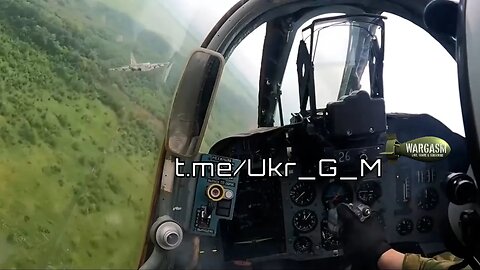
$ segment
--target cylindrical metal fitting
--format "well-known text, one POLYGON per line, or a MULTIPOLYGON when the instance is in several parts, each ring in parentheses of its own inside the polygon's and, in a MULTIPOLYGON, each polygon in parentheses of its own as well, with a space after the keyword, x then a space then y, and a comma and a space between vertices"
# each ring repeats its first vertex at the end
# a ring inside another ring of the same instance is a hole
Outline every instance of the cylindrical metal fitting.
POLYGON ((161 248, 166 250, 170 250, 174 249, 179 246, 182 241, 183 237, 183 232, 180 226, 176 223, 172 221, 166 221, 159 225, 159 227, 157 228, 155 237, 158 244, 161 248))

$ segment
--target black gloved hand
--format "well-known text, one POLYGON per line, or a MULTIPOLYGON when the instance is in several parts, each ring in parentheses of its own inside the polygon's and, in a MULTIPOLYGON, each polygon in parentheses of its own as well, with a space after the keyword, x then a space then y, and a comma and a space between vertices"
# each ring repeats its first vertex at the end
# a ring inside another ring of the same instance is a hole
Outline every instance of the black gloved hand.
POLYGON ((368 218, 362 223, 356 215, 351 211, 347 205, 342 203, 337 208, 338 218, 342 225, 340 232, 340 240, 342 241, 344 253, 350 260, 353 265, 359 266, 363 269, 377 269, 377 263, 382 254, 391 249, 391 247, 386 240, 383 227, 377 221, 371 217, 368 218))

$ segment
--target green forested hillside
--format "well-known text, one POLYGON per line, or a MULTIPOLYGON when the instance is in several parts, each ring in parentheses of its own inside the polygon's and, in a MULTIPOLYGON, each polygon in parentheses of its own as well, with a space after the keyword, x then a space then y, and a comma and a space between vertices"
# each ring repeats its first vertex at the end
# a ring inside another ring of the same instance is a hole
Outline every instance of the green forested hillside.
MULTIPOLYGON (((0 6, 0 132, 0 268, 135 268, 147 225, 147 218, 158 156, 165 130, 165 126, 173 92, 173 86, 162 80, 162 71, 132 73, 107 71, 109 67, 128 64, 131 51, 139 61, 160 62, 171 60, 175 50, 168 41, 158 34, 147 30, 130 16, 94 0, 2 0, 0 6)), ((218 116, 208 133, 208 146, 213 143, 231 128, 236 129, 247 125, 237 114, 247 108, 248 101, 238 101, 232 106, 219 105, 215 110, 218 116)), ((246 85, 235 83, 235 76, 227 76, 226 87, 240 90, 246 85)), ((223 95, 223 101, 238 100, 235 95, 223 95)))
MULTIPOLYGON (((244 76, 235 66, 233 62, 227 62, 223 75, 215 104, 212 110, 212 119, 210 119, 202 150, 207 151, 211 145, 224 136, 231 135, 255 127, 257 117, 256 113, 257 111, 255 102, 257 85, 251 85, 244 76)), ((137 27, 133 29, 139 29, 139 24, 165 38, 165 40, 170 46, 174 52, 170 59, 175 63, 173 67, 170 78, 167 82, 167 86, 171 89, 175 88, 177 82, 181 75, 183 68, 186 64, 191 52, 201 44, 203 40, 196 39, 193 30, 193 24, 185 29, 177 20, 181 20, 173 14, 169 14, 167 10, 163 8, 163 1, 149 0, 142 0, 140 5, 137 0, 126 0, 122 1, 114 0, 89 0, 90 3, 97 2, 102 3, 116 11, 127 14, 131 17, 138 18, 137 27), (169 27, 159 27, 164 24, 169 27)), ((134 36, 135 31, 133 30, 131 36, 134 36)))
MULTIPOLYGON (((115 28, 108 23, 129 23, 129 18, 118 13, 90 8, 81 1, 13 1, 0 1, 0 72, 0 146, 0 227, 0 267, 7 267, 134 267, 141 246, 159 147, 163 136, 164 123, 171 96, 156 79, 155 73, 129 74, 112 74, 105 69, 110 65, 127 63, 133 40, 118 43, 115 28), (98 20, 105 20, 105 25, 98 24, 98 20), (89 15, 81 17, 83 10, 89 15)), ((160 47, 169 45, 156 35, 145 32, 137 38, 146 40, 137 54, 142 57, 162 58, 160 47)))

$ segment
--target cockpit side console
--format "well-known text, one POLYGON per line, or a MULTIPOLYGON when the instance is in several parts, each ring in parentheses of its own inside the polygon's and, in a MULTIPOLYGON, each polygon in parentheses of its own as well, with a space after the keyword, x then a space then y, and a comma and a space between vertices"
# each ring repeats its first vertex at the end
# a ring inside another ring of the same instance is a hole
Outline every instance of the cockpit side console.
POLYGON ((200 235, 215 236, 217 232, 219 220, 223 219, 228 220, 232 220, 234 213, 234 209, 238 185, 239 176, 233 174, 239 167, 242 161, 235 159, 222 157, 213 155, 203 154, 201 157, 200 162, 193 164, 193 170, 198 175, 194 202, 192 210, 191 227, 191 231, 200 235), (219 169, 225 173, 219 172, 219 169))

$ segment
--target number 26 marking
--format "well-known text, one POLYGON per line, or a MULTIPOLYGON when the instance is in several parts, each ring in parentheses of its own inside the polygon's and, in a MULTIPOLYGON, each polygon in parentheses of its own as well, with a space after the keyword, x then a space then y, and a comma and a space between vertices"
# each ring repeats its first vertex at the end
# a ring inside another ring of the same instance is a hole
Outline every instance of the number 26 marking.
POLYGON ((339 157, 338 162, 341 163, 347 162, 350 161, 349 151, 344 151, 346 152, 341 152, 339 153, 339 157))

